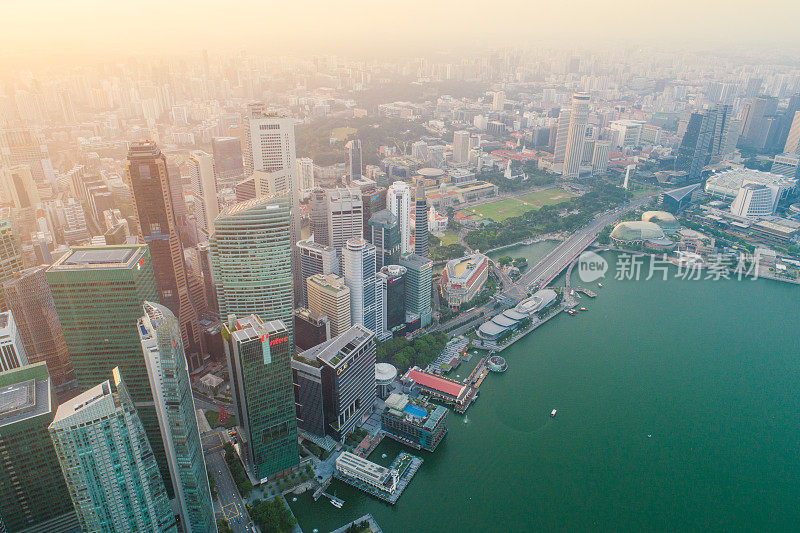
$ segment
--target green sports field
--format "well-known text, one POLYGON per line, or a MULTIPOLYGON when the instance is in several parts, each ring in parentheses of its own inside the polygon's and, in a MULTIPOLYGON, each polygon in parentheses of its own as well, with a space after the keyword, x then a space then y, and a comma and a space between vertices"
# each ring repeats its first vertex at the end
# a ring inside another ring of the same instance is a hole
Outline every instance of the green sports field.
POLYGON ((519 216, 529 211, 536 210, 545 205, 551 205, 563 202, 575 195, 558 188, 551 188, 515 197, 500 200, 471 208, 461 212, 467 215, 477 215, 484 219, 489 218, 495 221, 501 221, 511 217, 519 216))

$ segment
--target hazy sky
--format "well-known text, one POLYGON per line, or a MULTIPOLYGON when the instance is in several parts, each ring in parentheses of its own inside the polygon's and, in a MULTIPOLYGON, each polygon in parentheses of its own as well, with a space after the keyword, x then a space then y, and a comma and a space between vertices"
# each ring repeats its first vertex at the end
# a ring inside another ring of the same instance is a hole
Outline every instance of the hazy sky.
POLYGON ((800 42, 797 22, 800 18, 800 0, 546 0, 506 0, 501 2, 465 0, 402 0, 394 2, 375 0, 264 0, 260 1, 242 0, 135 0, 0 0, 0 55, 20 56, 30 53, 74 52, 179 53, 207 48, 211 50, 249 49, 255 52, 329 52, 368 50, 418 53, 423 47, 476 45, 492 46, 515 45, 551 40, 585 42, 595 40, 676 44, 700 41, 716 44, 748 44, 796 47, 800 42))

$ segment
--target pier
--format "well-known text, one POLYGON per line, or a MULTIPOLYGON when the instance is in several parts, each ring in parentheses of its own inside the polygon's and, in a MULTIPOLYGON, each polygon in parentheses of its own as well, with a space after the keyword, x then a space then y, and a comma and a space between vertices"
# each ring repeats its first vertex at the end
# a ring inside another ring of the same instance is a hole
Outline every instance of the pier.
POLYGON ((379 489, 361 480, 343 473, 337 468, 334 473, 334 477, 352 486, 370 494, 375 497, 392 504, 396 503, 401 495, 423 463, 422 459, 402 451, 387 469, 398 471, 398 475, 396 487, 394 491, 390 493, 379 489))

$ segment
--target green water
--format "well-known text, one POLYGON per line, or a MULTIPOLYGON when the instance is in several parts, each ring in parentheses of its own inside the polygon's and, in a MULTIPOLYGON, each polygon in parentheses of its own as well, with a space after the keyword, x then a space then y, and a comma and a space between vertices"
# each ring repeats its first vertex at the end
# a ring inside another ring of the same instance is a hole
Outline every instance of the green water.
POLYGON ((513 258, 524 257, 532 267, 558 246, 559 242, 552 240, 547 240, 534 243, 530 245, 517 245, 491 252, 487 254, 492 260, 496 260, 503 256, 509 256, 513 258))
MULTIPOLYGON (((419 452, 426 461, 396 505, 390 506, 336 481, 331 488, 347 503, 338 511, 325 499, 313 503, 308 492, 291 505, 304 531, 326 532, 370 511, 386 532, 515 531, 654 531, 741 530, 796 531, 800 525, 800 326, 800 287, 769 281, 618 281, 606 279, 597 299, 580 300, 590 310, 573 317, 563 313, 503 353, 510 367, 504 375, 491 374, 482 386, 479 400, 469 409, 467 425, 461 415, 449 414, 449 433, 434 454, 419 452), (552 408, 559 409, 555 420, 548 416, 552 408)), ((386 465, 402 447, 387 440, 370 458, 386 465)))

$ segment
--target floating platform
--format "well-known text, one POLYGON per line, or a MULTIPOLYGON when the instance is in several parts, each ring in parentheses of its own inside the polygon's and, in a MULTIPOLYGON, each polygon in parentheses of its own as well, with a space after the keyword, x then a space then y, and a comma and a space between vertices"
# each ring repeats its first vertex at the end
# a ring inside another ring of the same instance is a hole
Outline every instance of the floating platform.
POLYGON ((397 469, 399 474, 394 492, 388 493, 358 479, 347 475, 341 472, 337 468, 334 472, 334 477, 377 498, 392 504, 395 504, 422 464, 424 460, 405 452, 401 452, 395 459, 389 467, 390 470, 397 469))

